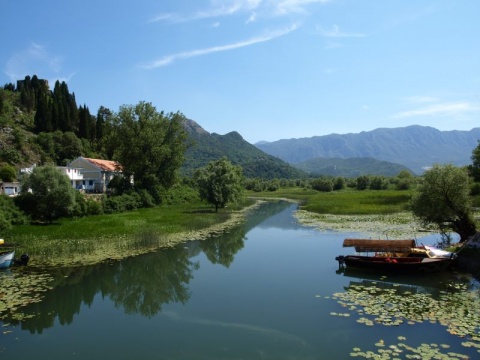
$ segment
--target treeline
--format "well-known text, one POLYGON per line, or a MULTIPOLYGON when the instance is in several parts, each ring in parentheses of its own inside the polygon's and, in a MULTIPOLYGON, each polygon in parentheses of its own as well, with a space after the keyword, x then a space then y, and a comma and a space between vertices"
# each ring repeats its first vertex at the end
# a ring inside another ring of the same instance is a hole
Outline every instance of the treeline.
POLYGON ((318 177, 294 179, 263 179, 253 178, 245 180, 245 189, 256 192, 273 191, 283 188, 300 187, 306 189, 312 189, 317 191, 326 192, 341 190, 348 188, 359 190, 384 190, 388 189, 401 190, 409 190, 415 183, 416 179, 409 171, 402 171, 397 176, 391 177, 372 175, 362 175, 355 178, 336 177, 323 175, 318 177))
POLYGON ((70 92, 65 82, 56 81, 52 91, 49 87, 48 82, 33 75, 18 81, 16 85, 10 83, 5 85, 0 91, 0 127, 11 128, 14 138, 10 147, 8 143, 3 146, 0 155, 0 161, 14 165, 31 162, 31 158, 37 156, 35 160, 41 163, 53 162, 58 165, 66 165, 68 161, 80 156, 105 157, 105 129, 107 120, 113 113, 103 106, 98 109, 96 116, 92 115, 87 105, 77 105, 75 94, 70 92), (33 139, 28 136, 28 132, 38 135, 33 139))
POLYGON ((101 139, 103 133, 102 128, 102 117, 91 116, 89 108, 85 105, 77 106, 74 92, 70 93, 66 83, 57 80, 54 85, 53 91, 50 90, 48 82, 33 75, 32 77, 26 76, 24 80, 18 81, 16 87, 12 84, 5 85, 4 89, 20 93, 20 105, 26 110, 35 112, 33 132, 37 134, 44 132, 54 132, 58 130, 64 132, 72 132, 78 137, 82 139, 86 139, 93 143, 101 139))

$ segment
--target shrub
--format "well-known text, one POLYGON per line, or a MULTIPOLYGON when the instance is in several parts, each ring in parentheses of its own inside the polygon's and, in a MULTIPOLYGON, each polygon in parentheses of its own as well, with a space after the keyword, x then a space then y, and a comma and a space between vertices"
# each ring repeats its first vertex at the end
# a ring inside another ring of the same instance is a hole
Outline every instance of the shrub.
POLYGON ((328 178, 323 177, 313 180, 311 183, 311 187, 315 190, 325 192, 329 192, 333 190, 333 185, 332 180, 328 178))

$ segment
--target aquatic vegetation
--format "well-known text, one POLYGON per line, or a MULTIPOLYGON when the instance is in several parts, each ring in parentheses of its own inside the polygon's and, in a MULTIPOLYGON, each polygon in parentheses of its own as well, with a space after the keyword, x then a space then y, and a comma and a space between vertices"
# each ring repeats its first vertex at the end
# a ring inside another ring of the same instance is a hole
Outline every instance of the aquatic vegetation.
POLYGON ((312 227, 320 231, 357 232, 373 237, 380 238, 390 237, 395 238, 413 238, 420 237, 425 235, 420 224, 416 222, 411 213, 403 212, 392 214, 349 215, 345 214, 319 214, 303 210, 298 210, 294 215, 302 225, 312 227))
MULTIPOLYGON (((462 284, 453 284, 433 295, 427 292, 421 292, 403 291, 399 286, 382 287, 376 282, 371 282, 367 285, 351 283, 346 292, 335 293, 332 298, 345 309, 347 309, 358 316, 357 323, 367 326, 398 326, 402 324, 414 325, 426 322, 443 325, 447 332, 465 340, 460 344, 467 348, 475 348, 480 354, 480 297, 476 291, 472 291, 462 284)), ((403 336, 398 336, 400 343, 388 345, 381 339, 375 344, 378 352, 368 351, 362 351, 358 348, 354 348, 350 355, 354 357, 389 359, 399 358, 400 352, 405 352, 402 358, 415 359, 466 359, 468 356, 449 351, 450 344, 423 344, 417 347, 413 347, 403 343, 407 338, 403 336)), ((345 313, 331 312, 331 316, 346 316, 345 313)))
POLYGON ((2 290, 0 294, 0 321, 7 317, 13 320, 22 320, 26 315, 21 312, 21 308, 30 304, 42 301, 45 292, 50 290, 54 278, 45 273, 25 272, 2 272, 0 275, 0 282, 2 285, 2 290))

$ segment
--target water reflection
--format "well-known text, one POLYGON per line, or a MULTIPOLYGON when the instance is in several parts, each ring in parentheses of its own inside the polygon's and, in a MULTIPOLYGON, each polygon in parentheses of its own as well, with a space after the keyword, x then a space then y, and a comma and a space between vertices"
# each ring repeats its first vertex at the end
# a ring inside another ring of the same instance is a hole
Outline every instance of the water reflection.
POLYGON ((211 263, 228 267, 233 263, 235 256, 244 246, 245 233, 276 213, 280 212, 291 204, 283 202, 273 202, 261 205, 259 216, 250 217, 246 223, 231 230, 227 233, 201 241, 193 241, 171 248, 119 261, 113 261, 91 266, 57 270, 53 275, 57 281, 54 288, 46 293, 42 302, 29 305, 22 310, 28 316, 20 321, 13 319, 6 320, 14 325, 21 324, 21 328, 32 333, 41 333, 44 329, 53 327, 56 318, 61 325, 72 323, 75 315, 79 314, 83 305, 91 306, 97 293, 104 297, 110 298, 116 308, 122 308, 126 314, 140 314, 149 318, 162 311, 162 305, 170 303, 185 304, 191 296, 188 285, 194 277, 194 273, 199 267, 199 263, 191 260, 202 251, 211 263))

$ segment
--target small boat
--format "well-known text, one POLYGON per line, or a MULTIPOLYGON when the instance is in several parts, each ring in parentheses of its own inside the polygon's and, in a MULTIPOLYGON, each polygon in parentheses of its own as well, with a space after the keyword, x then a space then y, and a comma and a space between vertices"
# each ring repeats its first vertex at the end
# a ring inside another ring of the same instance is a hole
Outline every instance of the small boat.
POLYGON ((12 265, 14 261, 15 251, 3 251, 5 252, 0 252, 0 269, 4 269, 10 267, 10 265, 12 265))
POLYGON ((15 246, 11 244, 6 244, 3 239, 0 239, 0 269, 5 269, 13 265, 21 265, 26 266, 29 261, 29 257, 26 253, 21 255, 20 259, 14 259, 15 253, 15 246))
POLYGON ((394 258, 379 256, 370 256, 348 255, 346 256, 340 256, 336 258, 339 263, 342 263, 348 267, 360 268, 386 272, 409 273, 415 273, 436 272, 446 270, 451 264, 452 260, 444 258, 400 257, 394 258))
POLYGON ((357 253, 365 253, 374 252, 372 256, 356 255, 339 256, 335 258, 341 266, 369 269, 381 271, 404 273, 412 273, 435 272, 444 270, 449 267, 455 258, 454 253, 445 252, 428 246, 417 246, 415 240, 383 240, 361 239, 345 239, 342 247, 354 247, 357 253), (434 252, 432 249, 439 250, 434 252))

